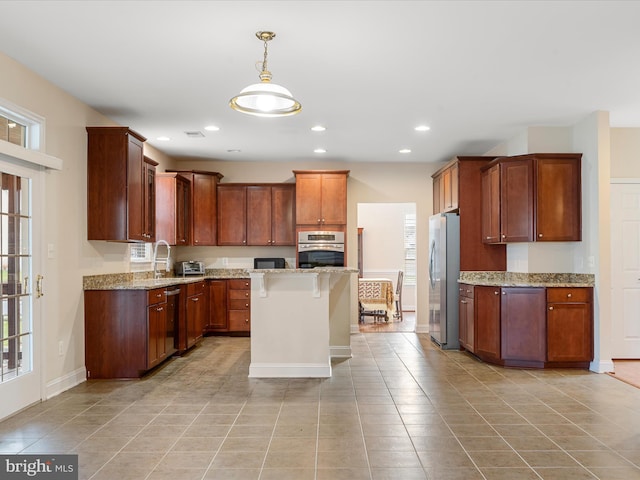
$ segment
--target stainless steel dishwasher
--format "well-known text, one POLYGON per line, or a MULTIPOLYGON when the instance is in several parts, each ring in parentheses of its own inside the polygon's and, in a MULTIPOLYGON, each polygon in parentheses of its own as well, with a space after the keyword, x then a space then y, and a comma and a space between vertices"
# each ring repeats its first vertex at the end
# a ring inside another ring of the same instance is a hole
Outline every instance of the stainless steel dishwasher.
POLYGON ((167 299, 166 331, 166 348, 167 356, 173 355, 177 350, 178 334, 177 330, 179 323, 179 301, 180 287, 171 287, 165 291, 167 299))

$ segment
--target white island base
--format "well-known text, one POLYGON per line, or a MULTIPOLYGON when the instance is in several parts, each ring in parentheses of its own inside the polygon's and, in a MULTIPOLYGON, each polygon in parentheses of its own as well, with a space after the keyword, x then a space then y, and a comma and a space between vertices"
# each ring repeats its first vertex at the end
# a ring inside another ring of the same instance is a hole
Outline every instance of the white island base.
POLYGON ((259 378, 323 378, 331 376, 331 357, 350 357, 350 304, 351 276, 357 269, 339 268, 255 270, 251 274, 251 360, 248 377, 259 378))

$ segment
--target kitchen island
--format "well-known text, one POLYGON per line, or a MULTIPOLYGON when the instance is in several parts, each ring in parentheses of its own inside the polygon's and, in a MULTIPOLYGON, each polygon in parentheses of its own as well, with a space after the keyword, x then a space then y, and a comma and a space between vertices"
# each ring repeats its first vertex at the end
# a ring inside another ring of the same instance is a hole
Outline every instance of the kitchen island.
POLYGON ((351 357, 350 340, 351 277, 359 270, 347 268, 315 268, 311 269, 292 269, 250 270, 251 286, 251 317, 252 321, 251 340, 251 362, 248 377, 263 378, 311 377, 322 378, 331 377, 331 357, 351 357))

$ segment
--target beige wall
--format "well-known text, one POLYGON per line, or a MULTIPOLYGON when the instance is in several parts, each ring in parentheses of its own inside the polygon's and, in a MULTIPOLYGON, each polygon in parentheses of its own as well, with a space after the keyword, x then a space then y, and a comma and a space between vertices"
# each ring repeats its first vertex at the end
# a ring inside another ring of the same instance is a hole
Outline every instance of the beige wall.
POLYGON ((610 133, 611 137, 611 178, 629 178, 640 179, 640 128, 612 128, 610 133))

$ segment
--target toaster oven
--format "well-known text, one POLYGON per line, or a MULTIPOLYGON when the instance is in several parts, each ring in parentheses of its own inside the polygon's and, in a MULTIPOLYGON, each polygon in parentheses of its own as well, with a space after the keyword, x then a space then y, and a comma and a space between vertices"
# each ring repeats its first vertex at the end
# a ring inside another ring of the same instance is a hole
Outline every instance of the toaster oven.
POLYGON ((176 262, 175 269, 175 273, 177 276, 198 275, 202 276, 206 274, 205 273, 204 263, 200 261, 184 261, 180 262, 176 262))

